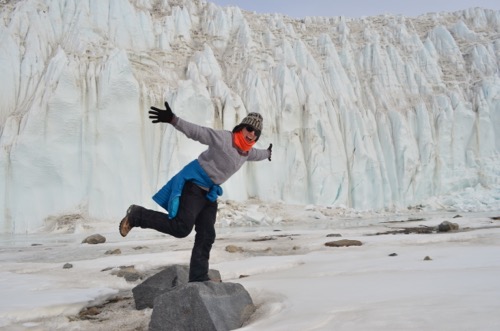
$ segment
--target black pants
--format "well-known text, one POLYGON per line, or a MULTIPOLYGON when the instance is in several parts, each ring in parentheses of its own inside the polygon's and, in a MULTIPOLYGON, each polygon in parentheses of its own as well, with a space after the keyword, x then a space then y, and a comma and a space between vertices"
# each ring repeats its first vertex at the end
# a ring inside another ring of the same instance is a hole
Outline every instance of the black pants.
POLYGON ((175 218, 169 219, 168 214, 143 208, 137 209, 130 215, 132 225, 156 230, 173 236, 177 238, 183 238, 189 235, 194 227, 196 232, 194 246, 192 250, 190 263, 189 282, 204 281, 209 280, 208 273, 210 252, 216 236, 215 229, 215 225, 217 210, 217 202, 211 202, 206 197, 207 192, 191 182, 186 182, 183 189, 180 201, 178 212, 175 218))

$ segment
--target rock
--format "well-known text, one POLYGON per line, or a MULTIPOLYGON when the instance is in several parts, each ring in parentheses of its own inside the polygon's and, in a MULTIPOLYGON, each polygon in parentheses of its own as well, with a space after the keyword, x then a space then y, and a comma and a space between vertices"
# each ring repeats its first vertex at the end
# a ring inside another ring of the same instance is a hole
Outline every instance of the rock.
POLYGON ((276 238, 272 236, 264 236, 266 237, 256 238, 252 239, 253 242, 258 242, 265 241, 276 240, 276 238))
POLYGON ((363 242, 356 240, 343 239, 341 240, 333 241, 325 243, 325 246, 332 247, 342 247, 357 246, 361 246, 363 242))
POLYGON ((325 237, 342 237, 341 234, 331 233, 333 234, 329 234, 325 237))
POLYGON ((424 261, 431 261, 432 259, 428 256, 427 255, 424 259, 424 261))
POLYGON ((119 277, 123 277, 127 282, 133 282, 143 278, 142 274, 136 270, 134 266, 121 266, 118 270, 112 271, 111 274, 119 277))
POLYGON ((128 282, 134 282, 138 280, 142 279, 142 275, 138 272, 137 271, 133 272, 124 272, 123 274, 123 278, 128 282))
POLYGON ((99 244, 104 243, 106 242, 106 238, 103 236, 99 234, 95 234, 85 238, 82 242, 82 243, 93 244, 99 244))
POLYGON ((459 225, 456 223, 452 223, 448 221, 443 221, 438 227, 438 232, 445 232, 457 230, 459 229, 459 225))
POLYGON ((397 256, 397 253, 392 253, 388 255, 391 257, 397 256))
POLYGON ((96 307, 89 307, 83 310, 79 313, 79 317, 82 319, 88 319, 89 316, 95 316, 101 313, 101 311, 96 307))
MULTIPOLYGON (((172 265, 150 277, 134 288, 132 290, 136 307, 139 310, 147 308, 153 308, 155 297, 171 290, 177 286, 187 284, 189 280, 189 267, 180 265, 172 265)), ((210 279, 220 280, 221 278, 219 271, 215 270, 209 270, 209 275, 210 279)))
POLYGON ((66 263, 63 265, 63 269, 68 269, 73 268, 73 265, 70 263, 66 263))
POLYGON ((149 326, 149 331, 178 331, 191 330, 218 331, 233 330, 241 327, 248 319, 255 310, 251 297, 241 284, 231 283, 197 282, 183 285, 161 295, 156 298, 149 326))
POLYGON ((411 233, 420 234, 430 234, 437 230, 437 227, 419 226, 421 227, 407 227, 395 230, 392 230, 384 232, 378 232, 374 234, 377 235, 381 235, 394 234, 392 235, 401 234, 413 234, 411 233))
POLYGON ((235 245, 230 245, 226 246, 225 250, 230 253, 243 252, 243 248, 240 247, 235 245))
POLYGON ((115 249, 113 250, 109 250, 105 252, 105 255, 118 255, 122 253, 120 249, 115 249))

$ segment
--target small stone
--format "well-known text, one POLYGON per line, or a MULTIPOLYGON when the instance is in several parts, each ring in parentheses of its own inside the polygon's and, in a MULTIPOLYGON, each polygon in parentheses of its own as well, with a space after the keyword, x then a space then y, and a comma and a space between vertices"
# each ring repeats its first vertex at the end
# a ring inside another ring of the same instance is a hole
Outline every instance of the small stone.
POLYGON ((95 234, 85 238, 82 242, 82 243, 93 244, 99 244, 104 243, 106 242, 106 238, 103 236, 99 234, 95 234))
POLYGON ((266 241, 275 240, 276 238, 271 236, 267 236, 265 237, 252 239, 252 241, 257 242, 266 241))
POLYGON ((431 261, 432 259, 428 256, 427 255, 424 259, 424 261, 431 261))
POLYGON ((118 255, 122 253, 120 249, 116 249, 114 250, 109 250, 104 253, 107 255, 118 255))
POLYGON ((331 233, 333 234, 329 234, 325 237, 342 237, 341 234, 331 233))
POLYGON ((332 247, 342 247, 357 246, 361 246, 363 242, 356 240, 343 239, 341 240, 333 241, 325 243, 325 246, 332 247))
POLYGON ((448 221, 443 221, 438 227, 438 231, 441 232, 445 232, 457 230, 459 229, 459 225, 457 223, 453 223, 448 221))
POLYGON ((225 250, 230 253, 244 252, 243 251, 243 249, 241 247, 233 245, 229 245, 227 246, 226 246, 225 250))
POLYGON ((146 246, 136 246, 138 247, 133 247, 134 250, 138 250, 147 249, 149 248, 146 246))
POLYGON ((128 282, 134 282, 140 279, 142 279, 142 275, 138 273, 133 272, 131 273, 126 273, 123 275, 124 279, 128 282))
POLYGON ((134 266, 122 266, 118 268, 120 269, 112 272, 110 273, 119 277, 123 277, 127 282, 133 282, 142 279, 143 275, 136 270, 134 266))
POLYGON ((399 255, 396 253, 393 253, 389 254, 389 256, 393 257, 399 255))
POLYGON ((63 265, 63 269, 69 269, 73 268, 73 265, 70 263, 66 263, 63 265))
POLYGON ((80 318, 84 318, 90 316, 94 316, 99 314, 102 312, 96 307, 90 307, 83 310, 79 313, 80 318))

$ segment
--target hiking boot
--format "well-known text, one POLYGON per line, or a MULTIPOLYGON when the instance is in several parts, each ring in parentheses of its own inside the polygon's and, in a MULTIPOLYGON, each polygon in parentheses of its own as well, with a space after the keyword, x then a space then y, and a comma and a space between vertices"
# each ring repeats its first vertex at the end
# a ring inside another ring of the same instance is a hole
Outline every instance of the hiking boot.
POLYGON ((133 205, 131 205, 128 209, 125 216, 120 223, 119 227, 119 231, 122 237, 125 237, 130 231, 134 226, 133 226, 131 222, 130 215, 133 211, 139 208, 139 206, 133 205))

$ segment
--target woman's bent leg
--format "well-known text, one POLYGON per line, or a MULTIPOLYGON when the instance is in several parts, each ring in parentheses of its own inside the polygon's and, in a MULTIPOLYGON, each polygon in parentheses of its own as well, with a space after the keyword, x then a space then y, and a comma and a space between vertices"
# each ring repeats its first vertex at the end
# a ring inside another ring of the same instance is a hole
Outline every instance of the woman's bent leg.
POLYGON ((184 186, 180 200, 179 209, 175 218, 170 219, 167 214, 142 207, 136 208, 130 216, 131 220, 131 225, 143 228, 153 229, 173 236, 178 238, 182 238, 188 236, 192 230, 197 217, 204 207, 207 201, 205 196, 206 192, 191 182, 186 182, 184 186))

